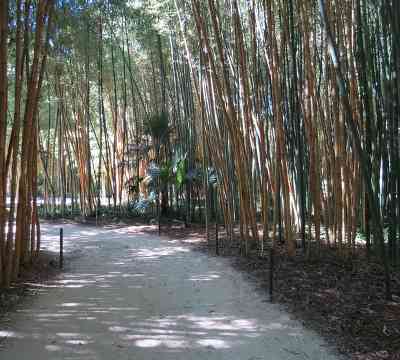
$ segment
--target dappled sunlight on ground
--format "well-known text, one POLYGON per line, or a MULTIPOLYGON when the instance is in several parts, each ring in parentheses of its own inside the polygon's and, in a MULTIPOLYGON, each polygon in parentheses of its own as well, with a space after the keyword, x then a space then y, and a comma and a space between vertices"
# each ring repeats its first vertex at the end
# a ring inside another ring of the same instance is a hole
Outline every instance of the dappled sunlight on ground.
POLYGON ((221 278, 219 277, 221 276, 217 273, 213 272, 208 272, 210 273, 204 274, 195 275, 189 278, 190 281, 210 281, 221 278))
POLYGON ((168 256, 176 256, 180 253, 186 253, 190 251, 188 248, 180 247, 176 246, 174 247, 157 247, 153 249, 148 249, 144 248, 140 249, 134 249, 130 250, 130 254, 136 259, 141 260, 149 260, 160 259, 161 257, 168 256))
POLYGON ((109 337, 113 340, 112 346, 123 348, 136 347, 141 348, 192 349, 227 349, 243 344, 247 338, 262 337, 268 335, 268 331, 273 330, 261 325, 254 319, 237 318, 232 316, 216 315, 200 316, 192 313, 173 316, 143 318, 142 315, 145 310, 138 307, 109 307, 97 306, 91 302, 87 303, 62 303, 53 308, 51 313, 45 310, 33 313, 28 310, 20 310, 22 314, 33 321, 34 331, 22 333, 10 331, 1 331, 0 336, 9 338, 38 340, 44 343, 44 349, 50 352, 70 352, 80 355, 84 347, 88 347, 88 353, 94 353, 97 341, 96 336, 101 335, 96 331, 92 332, 72 331, 55 331, 65 323, 67 329, 81 330, 81 326, 73 326, 68 323, 71 318, 77 325, 83 320, 88 327, 88 320, 97 322, 96 329, 100 328, 103 335, 109 333, 109 337), (80 351, 75 353, 73 346, 79 346, 80 351))
MULTIPOLYGON (((304 353, 311 359, 335 359, 321 347, 320 340, 310 333, 305 333, 299 324, 293 321, 275 305, 267 304, 244 279, 241 275, 228 266, 222 259, 210 258, 203 254, 191 251, 181 243, 165 240, 149 235, 140 235, 138 230, 131 227, 110 229, 83 227, 68 224, 64 226, 67 271, 52 281, 35 285, 42 293, 30 303, 20 307, 7 327, 0 329, 0 338, 8 338, 0 359, 67 359, 71 360, 126 359, 161 359, 165 360, 188 359, 228 359, 233 360, 262 359, 265 354, 271 355, 271 359, 295 359, 290 353, 304 353), (68 254, 81 254, 68 260, 68 254)), ((45 225, 43 230, 49 234, 44 237, 44 244, 49 250, 57 240, 58 227, 45 225)))

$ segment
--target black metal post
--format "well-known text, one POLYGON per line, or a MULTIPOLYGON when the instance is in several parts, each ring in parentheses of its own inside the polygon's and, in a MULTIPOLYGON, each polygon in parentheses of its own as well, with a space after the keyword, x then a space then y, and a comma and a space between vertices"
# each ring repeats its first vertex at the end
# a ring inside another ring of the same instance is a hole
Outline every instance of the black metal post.
POLYGON ((216 241, 215 245, 216 255, 219 256, 219 234, 218 223, 218 219, 216 216, 216 221, 215 225, 216 231, 215 237, 216 236, 215 242, 216 241))
POLYGON ((60 244, 59 248, 60 252, 59 257, 59 268, 62 269, 63 267, 63 228, 60 228, 60 244))
POLYGON ((160 179, 158 179, 158 188, 157 205, 158 229, 158 234, 160 237, 161 233, 161 210, 160 193, 161 193, 160 188, 160 179))
POLYGON ((160 208, 158 211, 158 234, 160 237, 161 233, 161 221, 160 208))
POLYGON ((218 190, 216 187, 215 196, 215 218, 216 236, 216 245, 215 243, 216 249, 216 255, 219 256, 219 236, 218 219, 218 190))

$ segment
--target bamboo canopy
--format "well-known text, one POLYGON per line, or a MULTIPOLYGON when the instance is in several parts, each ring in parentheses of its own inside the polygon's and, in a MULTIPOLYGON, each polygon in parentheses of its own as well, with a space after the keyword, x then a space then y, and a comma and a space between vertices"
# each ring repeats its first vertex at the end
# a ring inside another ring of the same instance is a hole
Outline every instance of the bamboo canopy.
POLYGON ((394 0, 375 2, 367 0, 230 0, 218 1, 181 0, 136 2, 71 2, 60 4, 51 0, 2 0, 0 7, 0 281, 7 286, 19 275, 21 266, 31 261, 40 251, 40 216, 99 216, 108 210, 120 216, 159 211, 164 215, 183 217, 186 223, 205 222, 208 233, 210 224, 222 222, 226 233, 225 246, 237 244, 244 255, 255 249, 262 256, 267 248, 284 242, 288 256, 294 256, 299 248, 308 256, 318 256, 322 246, 337 248, 339 256, 352 257, 358 245, 364 246, 369 255, 377 255, 385 267, 387 296, 390 297, 390 267, 399 262, 400 204, 399 119, 400 99, 400 3, 394 0), (152 161, 158 168, 160 174, 142 184, 152 161))

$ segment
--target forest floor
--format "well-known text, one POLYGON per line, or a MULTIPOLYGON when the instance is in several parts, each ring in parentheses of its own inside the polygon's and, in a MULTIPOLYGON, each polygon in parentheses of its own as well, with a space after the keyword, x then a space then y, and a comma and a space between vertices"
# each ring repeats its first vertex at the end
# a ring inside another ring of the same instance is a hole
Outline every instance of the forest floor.
MULTIPOLYGON (((392 283, 393 297, 392 301, 386 301, 384 295, 384 275, 382 265, 373 261, 367 261, 361 249, 351 260, 338 257, 336 251, 329 249, 322 249, 318 258, 306 259, 299 250, 295 258, 289 258, 284 247, 278 247, 275 257, 274 288, 273 298, 274 302, 285 305, 287 310, 308 327, 318 332, 330 343, 335 345, 339 352, 348 356, 355 360, 377 360, 381 359, 400 360, 400 271, 392 272, 392 283)), ((249 275, 259 289, 263 289, 266 298, 268 298, 270 265, 268 253, 262 259, 255 252, 246 257, 240 256, 238 248, 223 247, 219 250, 223 258, 227 258, 235 268, 249 275)), ((172 238, 189 239, 202 239, 195 244, 199 250, 215 253, 214 244, 208 248, 204 227, 195 226, 186 229, 181 226, 164 226, 161 233, 172 238)), ((223 233, 219 243, 224 244, 223 233)))
POLYGON ((28 296, 35 295, 37 289, 27 284, 38 283, 49 280, 59 274, 58 258, 55 253, 47 251, 42 251, 38 257, 34 259, 28 267, 22 269, 22 273, 17 281, 9 288, 0 288, 0 319, 28 296))
POLYGON ((203 241, 197 236, 181 238, 154 235, 155 227, 118 224, 98 227, 87 225, 47 223, 42 225, 44 250, 57 253, 59 227, 64 227, 66 260, 64 271, 51 279, 26 284, 36 289, 38 295, 29 297, 4 316, 0 324, 0 358, 6 360, 45 359, 92 360, 127 359, 146 360, 177 360, 181 359, 206 360, 261 360, 265 359, 284 360, 308 359, 315 360, 332 360, 341 358, 327 342, 293 318, 280 305, 270 303, 261 289, 244 273, 234 268, 229 259, 196 251, 197 245, 203 241))

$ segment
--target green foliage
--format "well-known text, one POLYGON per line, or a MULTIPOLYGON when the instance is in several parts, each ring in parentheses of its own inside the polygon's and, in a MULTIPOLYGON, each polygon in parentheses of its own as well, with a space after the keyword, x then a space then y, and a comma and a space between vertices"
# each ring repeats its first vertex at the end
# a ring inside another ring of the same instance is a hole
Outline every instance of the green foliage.
POLYGON ((218 183, 218 178, 216 170, 213 168, 208 168, 207 173, 208 171, 208 181, 210 185, 216 186, 218 183))
POLYGON ((142 177, 138 177, 134 176, 132 177, 126 181, 125 186, 128 190, 128 193, 133 194, 138 193, 139 191, 139 184, 145 179, 142 177))
POLYGON ((144 124, 144 131, 146 135, 150 135, 153 139, 159 143, 162 143, 166 138, 169 133, 169 122, 168 115, 163 112, 161 113, 152 115, 148 117, 144 124))
POLYGON ((178 161, 176 169, 176 184, 180 187, 184 184, 186 180, 187 168, 187 161, 186 159, 182 159, 178 161))
POLYGON ((173 178, 173 170, 172 165, 170 161, 166 161, 161 167, 160 172, 160 180, 162 184, 166 184, 170 182, 173 178))
POLYGON ((153 204, 154 206, 154 200, 151 198, 145 198, 141 197, 137 202, 135 202, 131 208, 131 210, 139 215, 142 215, 147 213, 150 209, 153 204))

